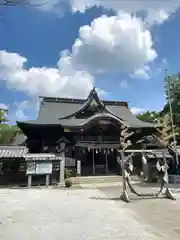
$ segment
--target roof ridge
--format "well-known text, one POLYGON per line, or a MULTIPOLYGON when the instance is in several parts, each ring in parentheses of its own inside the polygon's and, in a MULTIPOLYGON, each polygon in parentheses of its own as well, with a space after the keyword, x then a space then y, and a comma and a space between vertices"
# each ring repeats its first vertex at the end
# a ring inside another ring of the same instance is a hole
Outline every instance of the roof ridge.
MULTIPOLYGON (((88 99, 69 98, 65 98, 49 97, 41 97, 44 103, 45 102, 57 102, 72 103, 79 104, 79 103, 83 104, 88 99)), ((127 101, 111 100, 101 100, 101 102, 102 102, 106 105, 111 105, 124 106, 128 106, 128 102, 127 101)))

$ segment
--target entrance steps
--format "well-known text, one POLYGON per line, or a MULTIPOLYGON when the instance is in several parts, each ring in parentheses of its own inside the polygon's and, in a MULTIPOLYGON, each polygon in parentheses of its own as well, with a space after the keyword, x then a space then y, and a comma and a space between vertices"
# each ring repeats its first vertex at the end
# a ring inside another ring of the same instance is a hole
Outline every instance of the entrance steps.
MULTIPOLYGON (((106 176, 81 176, 73 177, 71 178, 73 186, 74 185, 102 185, 116 185, 122 183, 122 176, 116 175, 108 175, 106 176)), ((134 182, 139 181, 137 177, 136 176, 132 176, 132 181, 134 182)))
POLYGON ((73 184, 88 184, 105 183, 114 183, 121 182, 122 180, 122 176, 114 175, 110 175, 106 176, 91 176, 83 177, 85 176, 73 177, 71 179, 73 184))

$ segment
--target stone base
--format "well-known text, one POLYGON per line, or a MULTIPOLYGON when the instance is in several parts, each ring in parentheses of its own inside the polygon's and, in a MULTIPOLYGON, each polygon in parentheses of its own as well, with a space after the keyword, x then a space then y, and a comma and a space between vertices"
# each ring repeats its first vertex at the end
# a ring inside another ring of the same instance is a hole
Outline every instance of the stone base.
POLYGON ((165 198, 172 200, 176 200, 176 199, 172 194, 171 190, 168 188, 166 188, 165 193, 165 198))
POLYGON ((58 187, 65 187, 65 182, 59 182, 58 185, 58 187))
POLYGON ((126 190, 125 189, 120 197, 120 199, 128 203, 130 202, 130 199, 126 190))

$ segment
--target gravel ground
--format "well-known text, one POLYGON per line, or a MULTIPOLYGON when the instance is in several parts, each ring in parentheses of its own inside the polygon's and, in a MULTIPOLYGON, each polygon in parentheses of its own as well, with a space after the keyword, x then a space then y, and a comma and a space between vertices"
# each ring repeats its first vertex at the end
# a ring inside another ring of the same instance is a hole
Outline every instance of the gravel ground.
POLYGON ((0 189, 0 239, 7 240, 57 240, 91 240, 89 239, 98 240, 117 240, 146 240, 162 240, 161 236, 155 232, 151 226, 140 221, 139 220, 133 209, 127 208, 123 202, 119 201, 118 204, 114 201, 108 198, 106 194, 102 191, 97 189, 82 189, 70 190, 48 189, 26 189, 20 190, 4 189, 0 189))
MULTIPOLYGON (((173 194, 176 198, 176 201, 165 199, 159 198, 161 199, 142 199, 137 197, 133 194, 129 194, 132 200, 131 203, 124 203, 124 210, 128 210, 133 211, 137 218, 140 223, 150 225, 156 233, 158 233, 165 238, 173 240, 180 240, 180 192, 177 188, 172 189, 173 194)), ((114 199, 118 199, 121 190, 120 187, 115 186, 113 187, 100 187, 101 191, 105 193, 107 198, 114 199)), ((144 187, 136 186, 139 192, 156 192, 157 188, 144 187)), ((122 203, 115 201, 118 206, 122 209, 122 203)))

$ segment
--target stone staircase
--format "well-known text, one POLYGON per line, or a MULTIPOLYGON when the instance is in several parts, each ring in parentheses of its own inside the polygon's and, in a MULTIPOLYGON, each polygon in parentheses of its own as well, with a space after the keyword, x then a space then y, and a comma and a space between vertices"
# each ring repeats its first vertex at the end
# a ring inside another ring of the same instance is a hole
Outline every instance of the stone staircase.
MULTIPOLYGON (((105 176, 85 176, 73 177, 71 178, 73 186, 74 185, 89 186, 91 185, 96 186, 100 185, 104 186, 109 185, 118 185, 122 183, 122 176, 116 175, 109 175, 105 176)), ((137 177, 133 177, 132 179, 133 181, 137 181, 139 180, 135 178, 137 177)))
POLYGON ((117 175, 108 175, 106 176, 89 176, 85 177, 85 176, 76 177, 72 177, 71 179, 73 184, 90 184, 107 183, 115 183, 120 182, 122 181, 122 177, 117 175))

